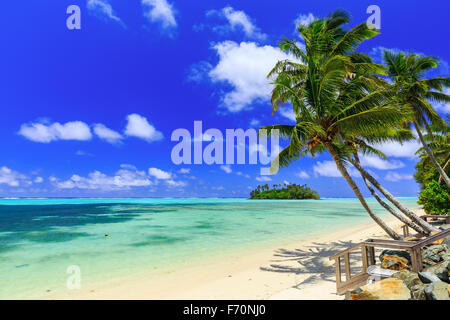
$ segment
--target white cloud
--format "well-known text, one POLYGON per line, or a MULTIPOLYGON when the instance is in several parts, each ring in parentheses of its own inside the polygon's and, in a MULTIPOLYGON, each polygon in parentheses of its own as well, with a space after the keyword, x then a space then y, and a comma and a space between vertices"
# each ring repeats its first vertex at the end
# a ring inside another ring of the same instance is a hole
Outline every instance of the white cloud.
MULTIPOLYGON (((329 177, 339 178, 343 177, 337 168, 335 163, 333 162, 335 161, 325 161, 321 162, 319 161, 314 165, 313 170, 315 174, 320 176, 329 177)), ((351 176, 358 177, 359 175, 358 171, 355 169, 347 166, 347 170, 351 176)))
POLYGON ((41 177, 37 177, 34 179, 34 183, 41 183, 45 180, 41 177))
POLYGON ((296 122, 296 116, 291 106, 289 105, 286 106, 279 109, 280 115, 281 115, 286 118, 292 121, 292 122, 296 122))
POLYGON ((417 157, 414 153, 422 146, 419 142, 415 140, 411 140, 403 143, 393 142, 389 142, 381 144, 374 144, 373 146, 381 151, 388 157, 394 157, 413 158, 417 157))
POLYGON ((87 3, 87 9, 92 13, 98 17, 104 20, 112 20, 117 22, 123 26, 124 27, 126 26, 125 25, 120 18, 116 16, 114 12, 110 3, 106 0, 88 0, 87 3))
POLYGON ((149 168, 148 172, 150 176, 152 176, 159 180, 167 180, 172 178, 172 175, 168 172, 166 172, 157 168, 149 168))
POLYGON ((138 187, 149 186, 153 184, 144 171, 139 171, 130 167, 123 167, 112 176, 109 176, 99 171, 90 172, 86 178, 75 174, 69 179, 64 181, 60 181, 56 178, 51 179, 58 188, 63 189, 72 189, 76 188, 80 189, 101 190, 107 191, 114 190, 128 189, 131 187, 138 187))
POLYGON ((245 177, 246 178, 250 178, 250 175, 246 174, 245 174, 242 172, 238 171, 237 173, 236 171, 236 175, 245 177))
POLYGON ((396 172, 388 172, 384 178, 384 179, 388 181, 395 182, 402 180, 412 180, 413 178, 414 177, 410 174, 400 174, 396 172))
POLYGON ((56 122, 52 124, 48 125, 44 123, 36 123, 22 124, 20 129, 19 134, 32 141, 37 142, 44 143, 48 143, 52 141, 61 140, 76 140, 83 141, 90 140, 92 136, 89 126, 85 123, 80 121, 75 121, 62 124, 56 122))
POLYGON ((260 125, 260 121, 257 119, 251 119, 250 123, 248 124, 252 127, 259 127, 260 125))
POLYGON ((163 134, 155 129, 148 121, 147 118, 137 114, 131 114, 127 116, 128 122, 125 131, 126 136, 131 136, 143 139, 149 142, 155 141, 163 139, 163 134))
MULTIPOLYGON (((436 111, 447 115, 450 114, 450 103, 446 103, 432 102, 432 104, 436 111)), ((450 88, 445 88, 443 91, 444 94, 450 95, 450 88)))
POLYGON ((171 179, 166 181, 167 185, 169 185, 171 187, 183 187, 187 185, 187 183, 182 181, 175 181, 171 179))
POLYGON ((306 26, 308 25, 315 20, 316 20, 316 17, 311 13, 307 13, 309 14, 299 14, 295 20, 294 19, 295 30, 294 34, 298 34, 297 26, 302 25, 306 26))
POLYGON ((265 182, 272 181, 272 179, 270 177, 266 176, 259 176, 255 178, 257 181, 261 182, 265 182))
POLYGON ((219 63, 208 73, 213 82, 225 82, 233 87, 232 91, 226 93, 223 97, 223 104, 230 112, 237 112, 254 102, 268 102, 270 98, 272 86, 266 76, 278 60, 293 59, 276 47, 268 46, 259 46, 253 42, 242 42, 239 44, 232 41, 224 41, 213 46, 219 56, 219 63))
POLYGON ((92 154, 84 151, 83 150, 79 150, 74 153, 78 156, 92 156, 92 154))
POLYGON ((190 66, 187 77, 187 81, 198 83, 200 83, 204 81, 207 77, 208 73, 210 72, 213 67, 212 66, 209 62, 205 61, 201 61, 199 62, 194 64, 190 66))
POLYGON ((95 124, 93 130, 96 135, 100 138, 108 142, 113 144, 118 143, 123 139, 122 135, 115 131, 108 128, 102 124, 95 124))
POLYGON ((256 39, 263 40, 268 36, 261 32, 259 28, 255 26, 248 15, 244 11, 236 10, 229 6, 224 8, 220 11, 212 10, 207 12, 207 16, 218 15, 228 20, 228 27, 220 26, 213 29, 220 32, 224 29, 229 29, 233 31, 238 28, 242 30, 248 38, 252 38, 256 39))
POLYGON ((308 173, 304 171, 300 171, 300 172, 296 174, 299 177, 303 179, 309 179, 310 177, 308 173))
POLYGON ((228 174, 232 172, 232 170, 230 166, 228 165, 221 165, 220 168, 222 170, 228 174))
POLYGON ((182 174, 188 174, 190 173, 190 169, 188 168, 181 168, 178 172, 182 174))
POLYGON ((390 170, 399 168, 403 168, 405 165, 404 163, 398 160, 385 160, 376 156, 368 155, 362 155, 364 156, 360 156, 360 161, 362 166, 365 167, 369 167, 381 170, 390 170))
POLYGON ((24 175, 5 166, 1 166, 3 167, 0 167, 0 184, 4 184, 8 185, 12 187, 17 187, 21 185, 25 184, 29 185, 31 183, 28 179, 26 175, 24 175))
POLYGON ((50 180, 55 187, 62 189, 82 189, 106 191, 128 190, 135 187, 145 187, 158 185, 160 180, 164 181, 167 186, 172 187, 183 187, 187 185, 187 182, 173 180, 172 174, 156 168, 149 168, 148 171, 138 170, 135 166, 127 164, 122 164, 117 172, 113 175, 109 176, 97 170, 90 173, 84 177, 77 174, 72 175, 68 180, 62 180, 53 176, 49 177, 49 182, 50 180))
POLYGON ((163 28, 167 29, 168 28, 173 28, 177 26, 177 23, 175 17, 174 10, 171 4, 166 1, 168 0, 142 0, 142 4, 144 8, 144 16, 152 22, 159 22, 163 28))

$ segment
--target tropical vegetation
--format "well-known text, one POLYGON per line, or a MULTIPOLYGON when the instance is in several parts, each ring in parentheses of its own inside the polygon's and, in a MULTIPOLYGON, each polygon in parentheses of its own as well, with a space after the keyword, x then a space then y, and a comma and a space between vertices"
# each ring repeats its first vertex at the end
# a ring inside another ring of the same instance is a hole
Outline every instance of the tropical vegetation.
MULTIPOLYGON (((346 31, 343 26, 351 20, 346 12, 338 10, 323 19, 317 19, 307 25, 298 25, 298 32, 302 38, 290 40, 286 38, 280 42, 280 48, 293 58, 287 60, 279 61, 267 76, 273 81, 272 99, 273 113, 282 107, 291 107, 296 117, 296 125, 279 124, 266 126, 259 128, 270 133, 275 129, 284 138, 289 139, 289 145, 280 152, 273 164, 285 167, 308 154, 312 156, 327 152, 369 215, 391 238, 400 239, 399 235, 374 213, 367 203, 360 189, 348 171, 348 166, 353 165, 360 173, 363 180, 371 193, 383 207, 400 220, 420 232, 428 234, 436 229, 403 205, 366 170, 361 165, 359 155, 373 154, 385 158, 384 154, 372 146, 387 141, 400 142, 415 138, 408 124, 414 124, 420 140, 422 127, 430 130, 429 122, 443 133, 445 129, 437 114, 426 99, 438 101, 450 101, 450 97, 441 92, 444 87, 450 84, 448 78, 424 79, 424 71, 438 63, 435 58, 426 59, 422 57, 390 53, 383 56, 389 61, 386 66, 374 63, 372 58, 357 50, 361 43, 376 36, 379 32, 369 28, 364 22, 346 31), (407 57, 407 69, 416 74, 411 79, 401 76, 403 69, 396 69, 403 57, 407 57), (387 200, 382 200, 375 190, 376 188, 387 200), (396 209, 392 208, 386 201, 390 202, 396 209)), ((424 149, 429 148, 425 142, 424 149)), ((439 171, 445 181, 445 176, 439 171)))
MULTIPOLYGON (((442 181, 442 177, 439 173, 427 154, 424 150, 424 148, 420 148, 416 153, 420 155, 420 160, 416 165, 416 172, 413 176, 421 186, 421 190, 418 203, 422 205, 427 214, 435 214, 437 215, 450 214, 450 188, 442 181)), ((436 160, 442 167, 446 174, 450 175, 450 141, 447 135, 445 136, 433 133, 431 137, 429 133, 424 136, 426 141, 436 160)), ((448 129, 450 126, 449 119, 446 120, 446 125, 448 129)), ((434 131, 432 125, 431 127, 432 131, 434 131)))
POLYGON ((284 185, 280 185, 274 184, 271 190, 268 184, 262 186, 258 185, 256 189, 251 191, 250 195, 250 199, 276 199, 297 200, 312 199, 316 200, 320 198, 319 194, 314 190, 310 188, 306 185, 288 184, 285 183, 284 185))

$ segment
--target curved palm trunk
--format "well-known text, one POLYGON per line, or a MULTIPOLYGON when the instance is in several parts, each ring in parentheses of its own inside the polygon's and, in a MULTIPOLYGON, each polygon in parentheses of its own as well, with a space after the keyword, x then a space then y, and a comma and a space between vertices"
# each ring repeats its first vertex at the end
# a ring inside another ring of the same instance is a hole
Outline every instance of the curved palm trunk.
POLYGON ((361 192, 354 181, 350 176, 348 172, 344 166, 343 166, 339 156, 335 151, 332 145, 328 144, 326 146, 332 157, 338 169, 352 189, 364 208, 368 213, 373 220, 393 239, 398 240, 402 238, 393 230, 388 226, 378 217, 374 214, 368 205, 363 196, 361 192))
POLYGON ((426 152, 430 158, 434 166, 435 166, 445 183, 450 187, 450 180, 449 178, 441 166, 440 166, 432 152, 426 143, 418 125, 415 121, 413 123, 420 140, 426 152))
MULTIPOLYGON (((450 158, 449 161, 448 159, 443 167, 444 173, 445 171, 448 166, 450 162, 450 158)), ((442 176, 440 176, 438 180, 439 185, 440 184, 442 180, 442 176)))
MULTIPOLYGON (((425 231, 416 224, 403 216, 396 211, 384 201, 380 198, 376 192, 372 187, 366 177, 360 172, 361 176, 362 177, 365 184, 374 198, 378 201, 379 204, 399 220, 403 223, 420 233, 426 233, 425 231)), ((360 164, 358 155, 356 154, 354 155, 355 161, 359 164, 360 164)))
POLYGON ((388 191, 372 176, 368 172, 363 169, 359 163, 350 158, 350 161, 358 170, 364 177, 368 179, 370 183, 374 186, 393 204, 403 213, 410 219, 424 230, 426 235, 433 231, 438 231, 438 229, 432 226, 418 216, 413 212, 407 208, 402 204, 388 191))

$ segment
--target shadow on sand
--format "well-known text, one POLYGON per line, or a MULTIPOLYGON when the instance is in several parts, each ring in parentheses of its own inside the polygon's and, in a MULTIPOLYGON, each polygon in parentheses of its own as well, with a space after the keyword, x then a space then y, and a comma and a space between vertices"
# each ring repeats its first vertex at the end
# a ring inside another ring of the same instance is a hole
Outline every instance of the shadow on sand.
MULTIPOLYGON (((312 284, 323 281, 335 282, 336 273, 335 272, 334 262, 329 260, 329 257, 334 255, 356 244, 355 242, 349 241, 336 241, 338 242, 323 243, 313 242, 313 245, 307 246, 305 250, 299 249, 292 250, 280 249, 276 250, 270 267, 260 267, 261 270, 270 272, 289 273, 300 275, 307 275, 306 279, 292 287, 298 289, 303 285, 312 284)), ((351 266, 353 271, 357 272, 361 271, 360 260, 356 254, 350 261, 354 261, 351 266)))

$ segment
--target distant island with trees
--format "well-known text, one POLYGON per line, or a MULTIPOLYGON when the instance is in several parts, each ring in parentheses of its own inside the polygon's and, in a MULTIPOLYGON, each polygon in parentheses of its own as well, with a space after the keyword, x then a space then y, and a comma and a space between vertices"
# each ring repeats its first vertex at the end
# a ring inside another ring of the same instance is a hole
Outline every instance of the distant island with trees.
POLYGON ((250 199, 276 199, 299 200, 312 199, 316 200, 320 198, 319 194, 314 190, 310 188, 306 185, 288 184, 285 183, 284 185, 278 184, 279 185, 274 184, 271 190, 268 184, 262 186, 258 185, 256 189, 250 192, 250 199))

